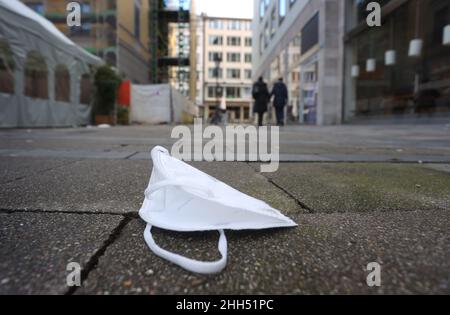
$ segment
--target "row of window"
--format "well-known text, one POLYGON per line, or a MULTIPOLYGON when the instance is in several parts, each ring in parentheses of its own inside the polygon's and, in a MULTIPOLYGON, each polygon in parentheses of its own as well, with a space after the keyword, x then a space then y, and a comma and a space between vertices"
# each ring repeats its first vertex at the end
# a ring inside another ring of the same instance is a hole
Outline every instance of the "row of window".
MULTIPOLYGON (((289 7, 293 7, 291 6, 297 1, 295 0, 278 0, 278 14, 280 18, 284 18, 286 16, 287 12, 287 3, 289 3, 289 7)), ((260 19, 263 19, 270 4, 270 0, 260 0, 260 19)), ((274 11, 275 9, 275 5, 273 9, 274 11)))
MULTIPOLYGON (((287 8, 288 2, 290 8, 297 0, 278 0, 278 11, 276 5, 274 5, 270 14, 270 18, 265 24, 263 33, 260 36, 260 47, 264 43, 264 48, 268 46, 271 38, 275 35, 278 24, 279 26, 283 22, 285 17, 287 13, 287 8)), ((260 0, 260 19, 262 20, 266 14, 266 12, 270 4, 270 0, 260 0)))
MULTIPOLYGON (((225 87, 224 89, 225 97, 228 99, 233 99, 250 98, 251 96, 251 88, 249 87, 236 87, 230 86, 232 87, 225 87)), ((208 86, 207 91, 207 97, 210 98, 215 98, 222 95, 217 93, 217 87, 213 86, 208 86)))
MULTIPOLYGON (((251 53, 247 53, 241 54, 242 53, 228 52, 230 53, 226 53, 226 61, 232 63, 238 63, 242 62, 242 60, 246 63, 251 63, 252 61, 252 55, 251 53), (241 57, 243 54, 244 58, 242 59, 241 57)), ((209 52, 208 55, 208 59, 211 63, 212 62, 219 60, 223 61, 224 60, 222 52, 209 52)))
POLYGON ((210 19, 208 25, 210 29, 221 30, 227 29, 230 30, 251 30, 251 22, 249 21, 235 20, 228 20, 228 21, 221 19, 210 19))
MULTIPOLYGON (((217 35, 210 35, 209 38, 209 45, 220 46, 224 45, 223 44, 223 36, 217 35)), ((227 45, 230 46, 241 46, 242 44, 242 39, 241 37, 233 36, 228 36, 227 39, 227 45)), ((252 45, 252 38, 250 37, 245 37, 244 40, 244 46, 247 47, 251 47, 252 45)))
MULTIPOLYGON (((241 69, 237 69, 229 68, 230 69, 226 69, 226 78, 229 79, 241 79, 250 80, 252 77, 252 70, 246 68, 243 72, 241 69), (243 73, 243 78, 242 76, 243 73)), ((212 68, 208 68, 208 77, 212 79, 222 79, 223 77, 223 69, 212 68)))
MULTIPOLYGON (((48 82, 49 71, 44 57, 38 51, 32 51, 28 53, 24 69, 24 95, 30 97, 44 99, 49 99, 49 89, 48 82)), ((0 93, 15 94, 15 78, 14 73, 16 68, 13 58, 12 52, 9 47, 5 42, 0 42, 0 93)), ((71 94, 71 78, 67 66, 60 64, 55 67, 54 74, 54 92, 56 101, 67 102, 71 102, 70 98, 71 94)), ((83 104, 89 104, 91 99, 92 87, 91 77, 88 73, 81 77, 80 88, 80 97, 79 102, 83 104)))
MULTIPOLYGON (((45 13, 45 7, 43 2, 42 1, 40 2, 33 2, 25 3, 26 5, 34 11, 42 15, 46 14, 45 13)), ((92 9, 90 4, 88 3, 79 3, 80 5, 81 13, 86 14, 88 14, 92 12, 92 9)))

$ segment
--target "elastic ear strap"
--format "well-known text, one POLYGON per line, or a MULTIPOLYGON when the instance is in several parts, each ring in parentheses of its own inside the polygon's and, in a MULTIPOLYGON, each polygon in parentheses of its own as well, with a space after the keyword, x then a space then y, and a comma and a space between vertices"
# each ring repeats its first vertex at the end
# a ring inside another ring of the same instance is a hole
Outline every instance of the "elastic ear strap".
POLYGON ((158 246, 154 240, 151 232, 152 226, 148 223, 144 232, 144 237, 147 244, 150 248, 156 255, 173 263, 187 270, 195 273, 204 274, 213 274, 221 272, 225 267, 227 263, 227 241, 223 230, 219 230, 220 235, 218 245, 218 249, 221 255, 222 256, 220 260, 213 262, 205 262, 192 259, 171 252, 163 249, 158 246))

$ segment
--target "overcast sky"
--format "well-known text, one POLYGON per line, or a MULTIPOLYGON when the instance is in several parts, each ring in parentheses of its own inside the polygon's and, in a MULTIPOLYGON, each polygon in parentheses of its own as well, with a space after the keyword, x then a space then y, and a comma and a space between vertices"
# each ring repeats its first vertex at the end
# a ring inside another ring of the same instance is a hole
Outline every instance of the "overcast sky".
POLYGON ((196 8, 197 14, 205 13, 210 16, 224 17, 247 18, 253 18, 253 0, 196 0, 196 8))

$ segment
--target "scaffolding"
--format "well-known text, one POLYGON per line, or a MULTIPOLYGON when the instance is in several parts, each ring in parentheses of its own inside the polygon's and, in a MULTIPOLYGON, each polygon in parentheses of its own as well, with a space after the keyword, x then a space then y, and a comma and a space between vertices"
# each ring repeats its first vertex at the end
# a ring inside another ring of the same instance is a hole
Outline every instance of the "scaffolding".
POLYGON ((168 3, 163 0, 150 0, 150 49, 151 53, 150 80, 154 84, 169 83, 171 78, 170 73, 170 69, 176 67, 177 89, 185 96, 187 92, 186 87, 189 83, 189 72, 185 71, 185 68, 190 66, 189 54, 186 54, 186 49, 185 45, 190 23, 190 12, 185 8, 190 0, 177 0, 176 6, 172 0, 168 3), (169 51, 169 24, 175 23, 177 27, 177 56, 170 56, 169 51))

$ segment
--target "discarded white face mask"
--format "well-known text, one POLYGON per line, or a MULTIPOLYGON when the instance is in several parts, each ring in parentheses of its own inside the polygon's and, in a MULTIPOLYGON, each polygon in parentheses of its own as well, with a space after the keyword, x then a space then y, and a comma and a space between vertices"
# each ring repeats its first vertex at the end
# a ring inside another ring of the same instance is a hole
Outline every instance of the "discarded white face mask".
POLYGON ((145 193, 145 199, 142 207, 139 212, 141 218, 148 223, 144 233, 145 241, 155 254, 176 264, 192 272, 204 274, 218 273, 225 268, 227 260, 227 243, 224 230, 251 230, 284 227, 293 227, 297 224, 266 203, 244 194, 189 165, 170 156, 168 151, 161 147, 155 147, 152 151, 153 169, 149 185, 145 193), (151 233, 152 226, 168 230, 183 232, 205 231, 218 230, 220 234, 218 249, 223 258, 214 262, 203 262, 187 258, 160 248, 155 242, 151 233))

